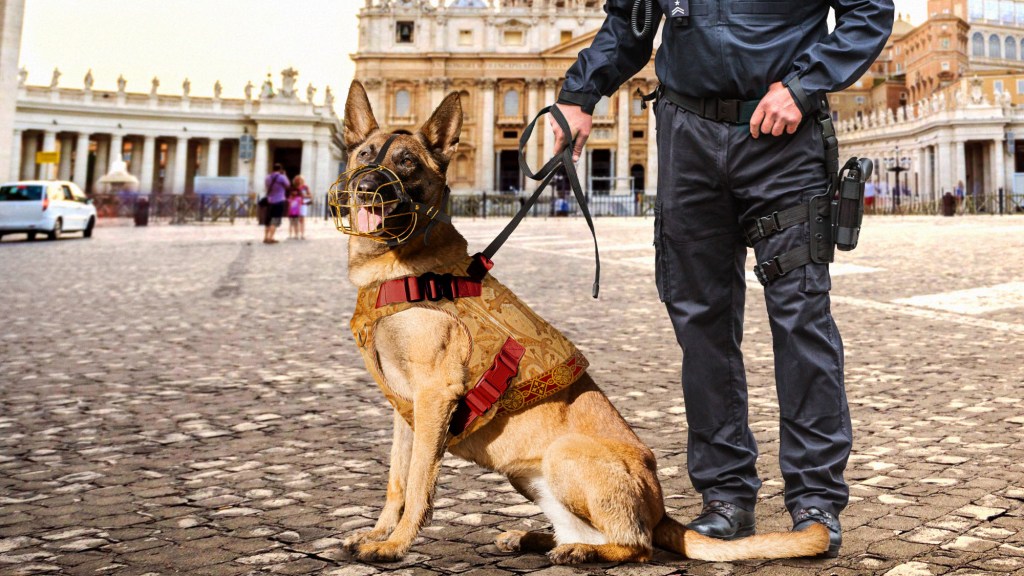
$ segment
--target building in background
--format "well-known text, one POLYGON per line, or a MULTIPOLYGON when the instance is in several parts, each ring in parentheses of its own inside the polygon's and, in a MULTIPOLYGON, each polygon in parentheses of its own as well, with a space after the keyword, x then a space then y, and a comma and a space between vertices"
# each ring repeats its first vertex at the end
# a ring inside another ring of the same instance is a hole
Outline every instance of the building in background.
MULTIPOLYGON (((359 48, 352 57, 356 65, 355 78, 364 84, 379 123, 385 130, 416 130, 449 92, 456 91, 462 95, 464 122, 459 148, 448 171, 453 192, 530 190, 535 183, 522 179, 518 162, 518 141, 529 120, 541 107, 554 102, 567 68, 576 60, 579 51, 589 45, 605 17, 600 0, 367 0, 359 15, 359 48)), ((636 91, 650 92, 657 84, 652 60, 637 76, 598 104, 586 154, 578 166, 580 175, 589 182, 588 189, 597 194, 626 194, 633 190, 655 191, 657 173, 653 114, 641 108, 636 91)), ((554 155, 552 134, 536 132, 525 154, 532 167, 554 155)))
POLYGON ((838 120, 843 154, 875 158, 877 181, 890 197, 884 203, 936 202, 943 193, 955 191, 958 182, 963 182, 968 203, 993 210, 1000 205, 999 198, 1024 189, 1024 153, 1016 140, 1024 130, 1024 0, 929 0, 928 20, 917 27, 899 17, 886 48, 867 73, 851 88, 830 96, 834 117, 838 120), (901 195, 892 194, 898 174, 901 195))
POLYGON ((187 78, 175 95, 161 90, 159 78, 152 78, 148 92, 128 92, 126 79, 119 77, 116 91, 94 90, 91 70, 79 88, 62 87, 60 70, 54 70, 47 86, 28 85, 28 71, 20 70, 14 91, 17 95, 10 160, 8 172, 3 175, 11 180, 45 178, 70 179, 89 192, 104 192, 98 181, 117 159, 123 159, 140 182, 140 193, 192 194, 195 176, 230 176, 246 178, 250 193, 262 193, 262 179, 275 161, 283 164, 291 177, 302 172, 313 191, 326 191, 335 179, 343 156, 340 140, 340 122, 333 110, 334 98, 328 86, 319 104, 315 103, 316 89, 310 84, 301 96, 296 86, 298 72, 292 69, 282 71, 280 87, 275 89, 269 74, 257 94, 250 82, 243 99, 221 98, 221 84, 215 84, 212 97, 193 97, 187 78), (36 164, 37 151, 58 152, 58 164, 36 164))
POLYGON ((24 11, 24 0, 1 0, 0 5, 0 180, 7 177, 4 171, 11 163, 11 148, 2 136, 12 133, 16 108, 14 98, 9 97, 15 92, 18 81, 17 73, 24 11))

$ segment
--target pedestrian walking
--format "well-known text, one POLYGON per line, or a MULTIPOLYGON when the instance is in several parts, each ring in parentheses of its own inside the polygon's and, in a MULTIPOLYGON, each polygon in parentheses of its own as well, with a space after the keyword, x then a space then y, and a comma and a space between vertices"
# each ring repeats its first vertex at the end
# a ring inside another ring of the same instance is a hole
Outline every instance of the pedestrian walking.
POLYGON ((275 163, 272 172, 265 178, 266 197, 268 205, 268 211, 263 242, 267 244, 274 244, 278 242, 274 237, 277 229, 281 225, 281 221, 285 213, 287 204, 287 193, 290 186, 289 180, 282 165, 275 163))
POLYGON ((312 196, 308 185, 306 185, 304 177, 301 174, 294 177, 292 185, 294 190, 298 191, 301 199, 299 214, 297 218, 298 234, 298 238, 305 239, 305 224, 306 218, 309 214, 312 206, 312 196))
POLYGON ((954 194, 956 198, 956 208, 957 212, 962 214, 962 207, 964 203, 965 193, 965 186, 963 180, 958 180, 958 181, 954 190, 954 194))
POLYGON ((870 180, 865 183, 865 195, 864 197, 865 211, 870 214, 874 213, 875 200, 876 194, 876 188, 873 181, 870 180))
MULTIPOLYGON (((831 532, 828 556, 837 556, 842 538, 838 517, 849 501, 849 490, 843 477, 852 445, 851 421, 844 387, 842 342, 830 312, 828 264, 812 263, 782 268, 791 255, 808 255, 808 222, 782 226, 773 214, 807 205, 811 197, 824 193, 827 181, 823 132, 831 121, 825 94, 843 89, 862 76, 881 51, 893 28, 893 0, 786 0, 775 2, 708 1, 697 3, 662 0, 643 1, 607 0, 605 23, 568 72, 557 104, 576 138, 573 156, 578 159, 592 127, 592 113, 602 95, 611 94, 650 61, 657 24, 666 16, 655 66, 661 85, 657 94, 658 191, 655 211, 656 283, 683 352, 682 376, 688 426, 687 461, 690 480, 703 497, 704 509, 687 527, 710 537, 729 539, 751 535, 755 530, 754 508, 761 483, 756 472, 757 446, 747 420, 747 389, 740 346, 743 326, 746 243, 753 243, 774 339, 776 385, 780 408, 780 464, 785 486, 785 502, 797 531, 819 522, 831 532), (835 8, 835 31, 828 33, 829 7, 835 8)), ((566 136, 554 122, 557 150, 565 145, 566 136)))

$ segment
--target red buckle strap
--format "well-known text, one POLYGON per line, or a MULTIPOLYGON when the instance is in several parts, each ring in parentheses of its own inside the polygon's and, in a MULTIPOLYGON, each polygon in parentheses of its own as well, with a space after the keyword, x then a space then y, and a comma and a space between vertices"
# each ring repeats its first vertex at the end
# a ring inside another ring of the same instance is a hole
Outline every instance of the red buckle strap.
POLYGON ((508 388, 510 381, 518 374, 519 365, 526 352, 525 348, 510 336, 496 356, 492 365, 480 378, 477 383, 458 404, 450 425, 450 431, 452 435, 457 436, 466 430, 475 419, 481 416, 498 401, 508 388))
POLYGON ((434 273, 427 273, 417 277, 405 277, 385 282, 380 286, 376 303, 376 308, 398 303, 429 301, 433 302, 443 299, 454 300, 458 298, 480 296, 482 291, 482 285, 480 281, 466 277, 455 277, 450 274, 439 275, 434 273))

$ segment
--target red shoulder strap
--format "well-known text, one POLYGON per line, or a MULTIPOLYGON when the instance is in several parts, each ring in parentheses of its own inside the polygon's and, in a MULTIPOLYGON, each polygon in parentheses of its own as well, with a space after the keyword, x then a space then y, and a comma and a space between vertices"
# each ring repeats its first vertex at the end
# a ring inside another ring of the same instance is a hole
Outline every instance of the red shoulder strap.
POLYGON ((453 436, 457 436, 466 430, 476 419, 484 414, 498 401, 508 388, 510 381, 518 373, 519 365, 527 349, 510 336, 496 356, 492 365, 480 378, 474 388, 460 401, 452 418, 450 430, 453 436))

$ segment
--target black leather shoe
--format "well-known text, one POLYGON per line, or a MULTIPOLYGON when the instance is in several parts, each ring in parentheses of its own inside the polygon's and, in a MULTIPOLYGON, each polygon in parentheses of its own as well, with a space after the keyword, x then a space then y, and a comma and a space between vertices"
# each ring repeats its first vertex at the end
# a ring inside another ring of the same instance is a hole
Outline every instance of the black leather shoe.
POLYGON ((793 531, 800 531, 808 528, 811 524, 816 523, 821 524, 827 528, 829 532, 829 546, 828 550, 817 557, 824 558, 836 558, 842 543, 842 539, 841 526, 838 518, 831 514, 823 511, 815 507, 805 509, 801 509, 794 517, 794 524, 793 531))
POLYGON ((747 537, 753 535, 755 530, 755 519, 754 514, 728 502, 717 500, 711 500, 703 509, 700 515, 685 527, 706 536, 724 540, 732 540, 747 537))

